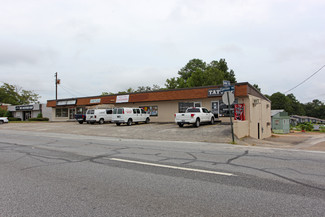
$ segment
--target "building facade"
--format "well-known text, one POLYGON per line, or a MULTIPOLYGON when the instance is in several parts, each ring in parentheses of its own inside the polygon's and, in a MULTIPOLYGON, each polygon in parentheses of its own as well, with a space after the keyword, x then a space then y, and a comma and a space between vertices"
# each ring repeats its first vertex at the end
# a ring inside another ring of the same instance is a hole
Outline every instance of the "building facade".
POLYGON ((48 104, 31 104, 29 105, 12 105, 8 106, 8 111, 10 111, 15 118, 19 118, 23 121, 25 121, 29 119, 30 118, 35 118, 39 115, 38 114, 42 113, 43 117, 46 117, 50 119, 48 120, 53 120, 51 119, 52 115, 52 109, 46 106, 48 104))
POLYGON ((222 86, 213 86, 193 88, 166 90, 118 95, 97 96, 76 98, 53 100, 48 100, 47 106, 52 108, 52 121, 66 121, 74 119, 74 114, 84 114, 88 108, 136 107, 143 108, 150 113, 151 122, 174 122, 174 114, 180 112, 184 112, 187 107, 205 107, 211 111, 223 122, 229 122, 230 111, 235 115, 234 120, 235 135, 239 138, 250 136, 254 138, 262 139, 271 136, 271 110, 270 101, 250 84, 246 83, 239 83, 235 84, 234 97, 235 95, 235 103, 229 111, 228 107, 222 102, 222 86))
POLYGON ((271 112, 272 130, 275 133, 287 134, 290 133, 290 116, 288 116, 288 113, 283 110, 272 110, 271 112))

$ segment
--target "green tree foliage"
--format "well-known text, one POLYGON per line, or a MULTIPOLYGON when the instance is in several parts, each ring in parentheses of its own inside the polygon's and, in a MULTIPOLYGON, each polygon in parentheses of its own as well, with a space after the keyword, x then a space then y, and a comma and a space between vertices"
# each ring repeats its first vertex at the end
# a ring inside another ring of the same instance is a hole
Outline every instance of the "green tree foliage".
MULTIPOLYGON (((155 91, 165 89, 163 88, 162 88, 158 85, 154 84, 156 85, 151 86, 153 87, 147 86, 139 86, 136 90, 132 88, 131 87, 124 91, 120 91, 116 94, 122 94, 137 93, 142 92, 155 91)), ((117 93, 107 92, 102 92, 101 96, 102 95, 113 95, 117 93)))
POLYGON ((293 94, 289 94, 286 96, 289 100, 289 102, 291 106, 291 113, 289 114, 304 115, 305 115, 305 109, 303 104, 299 102, 293 94))
POLYGON ((279 92, 275 93, 274 92, 271 96, 265 95, 265 96, 271 100, 271 108, 274 109, 284 109, 290 115, 305 115, 311 117, 319 118, 321 119, 325 119, 325 104, 319 100, 315 99, 311 102, 304 104, 300 103, 293 94, 290 94, 286 95, 279 92))
POLYGON ((305 108, 306 114, 307 116, 316 117, 321 119, 325 119, 325 104, 319 100, 318 99, 314 99, 313 101, 306 104, 305 103, 305 108))
POLYGON ((256 89, 260 92, 261 92, 261 88, 256 84, 255 84, 252 86, 256 89))
POLYGON ((27 104, 34 103, 38 103, 38 99, 41 97, 39 95, 31 91, 24 90, 21 88, 17 86, 4 83, 0 88, 0 102, 14 105, 27 104))
POLYGON ((271 101, 272 102, 271 105, 272 110, 281 109, 283 109, 290 114, 291 114, 292 110, 289 99, 285 96, 286 95, 279 92, 275 92, 277 93, 273 93, 269 98, 271 101))
POLYGON ((223 80, 228 80, 232 83, 236 83, 235 74, 233 70, 229 70, 227 63, 224 58, 217 61, 213 61, 209 64, 206 63, 199 59, 192 59, 182 68, 178 72, 179 77, 175 77, 167 79, 165 85, 167 89, 185 88, 194 87, 206 86, 211 85, 217 85, 222 84, 223 80))

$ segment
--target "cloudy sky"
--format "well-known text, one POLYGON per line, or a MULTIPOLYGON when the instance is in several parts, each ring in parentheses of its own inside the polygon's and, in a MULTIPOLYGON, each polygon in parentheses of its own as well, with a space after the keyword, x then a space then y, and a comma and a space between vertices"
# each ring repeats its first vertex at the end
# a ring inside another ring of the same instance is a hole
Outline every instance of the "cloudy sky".
MULTIPOLYGON (((263 93, 286 92, 310 76, 325 65, 325 0, 163 0, 46 0, 0 0, 0 86, 4 82, 22 87, 27 90, 32 90, 41 96, 40 102, 55 98, 55 88, 54 75, 57 71, 62 84, 58 87, 58 98, 64 98, 99 95, 103 92, 117 92, 131 87, 135 89, 139 86, 151 86, 155 84, 163 87, 167 78, 176 77, 179 70, 191 59, 198 58, 208 63, 221 58, 225 58, 229 68, 234 70, 238 82, 246 82, 259 85, 263 93)), ((308 102, 316 98, 325 102, 325 67, 303 84, 291 91, 300 102, 308 102)))

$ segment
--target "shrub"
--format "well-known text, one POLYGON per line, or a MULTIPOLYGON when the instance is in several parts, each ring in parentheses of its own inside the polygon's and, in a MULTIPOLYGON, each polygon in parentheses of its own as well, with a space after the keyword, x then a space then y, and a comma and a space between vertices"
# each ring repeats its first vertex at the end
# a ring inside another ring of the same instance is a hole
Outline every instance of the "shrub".
POLYGON ((304 123, 298 125, 298 126, 301 130, 308 131, 312 131, 313 129, 313 124, 310 122, 306 122, 304 123))
POLYGON ((320 132, 325 132, 325 126, 323 125, 324 126, 320 126, 320 132))
POLYGON ((31 118, 29 119, 27 120, 29 121, 49 121, 49 118, 31 118))
POLYGON ((41 114, 40 112, 37 116, 37 118, 43 118, 42 112, 41 114))
POLYGON ((8 120, 11 121, 21 121, 21 118, 9 117, 8 120))

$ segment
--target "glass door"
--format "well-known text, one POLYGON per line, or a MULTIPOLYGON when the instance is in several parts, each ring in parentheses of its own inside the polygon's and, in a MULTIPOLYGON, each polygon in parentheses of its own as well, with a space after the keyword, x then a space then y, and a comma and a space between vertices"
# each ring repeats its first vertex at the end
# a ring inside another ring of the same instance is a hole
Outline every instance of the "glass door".
POLYGON ((211 102, 211 111, 217 119, 219 116, 219 101, 215 101, 211 102))
POLYGON ((75 114, 75 110, 77 109, 74 108, 69 108, 69 119, 74 119, 75 114))

